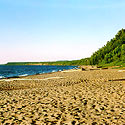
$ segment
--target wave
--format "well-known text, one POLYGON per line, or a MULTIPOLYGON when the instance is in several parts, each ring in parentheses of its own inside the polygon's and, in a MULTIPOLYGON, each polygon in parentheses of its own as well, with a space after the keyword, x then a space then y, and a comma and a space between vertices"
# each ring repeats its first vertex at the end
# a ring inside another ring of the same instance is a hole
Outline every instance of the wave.
POLYGON ((0 76, 0 79, 5 78, 4 76, 0 76))
POLYGON ((18 75, 21 76, 28 76, 28 74, 24 74, 22 75, 18 75))
POLYGON ((52 72, 57 72, 57 70, 52 70, 52 72))
POLYGON ((46 72, 40 72, 42 73, 37 73, 40 74, 44 74, 46 72))

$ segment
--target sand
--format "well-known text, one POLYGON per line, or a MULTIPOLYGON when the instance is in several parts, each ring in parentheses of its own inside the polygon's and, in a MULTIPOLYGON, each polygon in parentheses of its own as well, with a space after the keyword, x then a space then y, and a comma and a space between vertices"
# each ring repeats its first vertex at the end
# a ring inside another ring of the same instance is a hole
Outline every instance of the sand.
POLYGON ((16 79, 0 80, 0 121, 1 125, 8 124, 19 125, 17 124, 26 125, 34 124, 39 125, 55 125, 53 124, 62 125, 93 125, 100 124, 110 125, 112 124, 121 125, 125 124, 125 120, 124 118, 125 114, 124 109, 125 111, 125 101, 124 97, 125 89, 125 71, 120 71, 116 69, 106 69, 104 70, 80 71, 80 70, 60 72, 22 77, 23 78, 16 79))

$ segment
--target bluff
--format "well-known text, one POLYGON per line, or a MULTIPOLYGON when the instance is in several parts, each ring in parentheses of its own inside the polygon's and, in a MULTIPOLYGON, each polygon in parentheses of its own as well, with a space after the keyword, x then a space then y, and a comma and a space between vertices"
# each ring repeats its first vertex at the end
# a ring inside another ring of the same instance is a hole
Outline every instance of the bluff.
POLYGON ((114 38, 107 42, 108 43, 101 48, 92 54, 91 57, 82 59, 80 60, 64 61, 45 62, 10 62, 5 65, 103 65, 101 66, 106 65, 125 65, 125 29, 121 29, 115 36, 114 38))
POLYGON ((112 64, 116 65, 123 64, 125 63, 125 29, 120 30, 117 34, 116 34, 114 38, 107 42, 108 43, 101 48, 92 54, 90 58, 81 59, 79 63, 81 64, 88 65, 101 65, 113 63, 111 64, 114 65, 112 64))

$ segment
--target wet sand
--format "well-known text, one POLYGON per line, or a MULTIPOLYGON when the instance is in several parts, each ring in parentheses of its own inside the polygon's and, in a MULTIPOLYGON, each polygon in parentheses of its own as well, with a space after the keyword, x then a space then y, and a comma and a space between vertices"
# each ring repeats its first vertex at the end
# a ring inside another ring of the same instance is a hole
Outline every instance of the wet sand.
POLYGON ((0 80, 0 124, 9 124, 18 125, 16 124, 27 125, 33 124, 42 125, 55 125, 53 124, 62 125, 82 125, 86 124, 91 125, 101 124, 110 125, 112 124, 121 125, 125 124, 125 120, 124 118, 125 114, 124 109, 125 111, 125 101, 124 97, 125 89, 125 72, 114 69, 106 69, 104 70, 80 71, 80 70, 60 72, 45 74, 29 76, 15 79, 8 79, 0 80))

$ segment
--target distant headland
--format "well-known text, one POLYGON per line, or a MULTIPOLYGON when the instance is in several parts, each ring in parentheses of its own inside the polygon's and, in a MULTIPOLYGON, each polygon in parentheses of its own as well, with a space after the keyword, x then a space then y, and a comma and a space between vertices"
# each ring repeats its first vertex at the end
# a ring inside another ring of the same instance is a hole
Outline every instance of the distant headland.
POLYGON ((116 66, 125 67, 125 29, 121 29, 115 36, 114 38, 107 42, 108 43, 101 48, 92 54, 91 57, 82 59, 80 60, 64 61, 60 61, 44 62, 9 62, 6 64, 4 65, 90 65, 107 66, 116 66))

